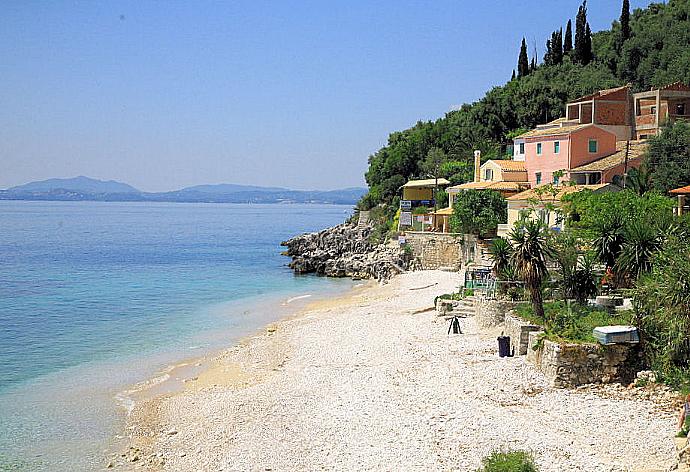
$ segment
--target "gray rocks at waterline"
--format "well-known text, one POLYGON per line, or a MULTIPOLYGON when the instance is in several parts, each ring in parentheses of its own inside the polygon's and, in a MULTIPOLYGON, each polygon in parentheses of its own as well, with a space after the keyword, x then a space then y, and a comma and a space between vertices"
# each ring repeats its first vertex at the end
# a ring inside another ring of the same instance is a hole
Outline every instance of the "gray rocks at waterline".
POLYGON ((298 274, 314 273, 318 275, 364 279, 371 278, 386 281, 396 274, 406 270, 410 260, 398 245, 375 244, 370 241, 371 226, 360 227, 356 224, 346 223, 314 233, 299 235, 281 243, 288 248, 283 254, 293 258, 289 265, 298 274))

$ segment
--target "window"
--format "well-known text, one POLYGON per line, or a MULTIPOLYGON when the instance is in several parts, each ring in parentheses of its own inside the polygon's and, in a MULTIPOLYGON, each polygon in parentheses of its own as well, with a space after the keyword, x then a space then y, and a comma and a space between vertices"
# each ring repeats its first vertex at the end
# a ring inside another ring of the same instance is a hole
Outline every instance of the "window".
POLYGON ((485 180, 488 181, 493 181, 493 170, 491 169, 485 169, 485 180))
POLYGON ((555 185, 559 185, 559 176, 553 176, 553 184, 555 185))
POLYGON ((536 148, 537 155, 541 155, 542 153, 542 143, 537 143, 536 148))
POLYGON ((656 106, 652 106, 651 109, 650 114, 656 114, 656 110, 657 110, 656 106))
POLYGON ((541 183, 542 177, 542 176, 541 172, 537 172, 536 174, 535 172, 536 182, 537 185, 541 183))
POLYGON ((685 114, 685 104, 683 103, 681 103, 676 105, 676 115, 684 116, 685 114))
POLYGON ((524 154, 525 152, 525 144, 526 143, 522 142, 520 143, 519 144, 519 154, 524 154))
POLYGON ((598 143, 596 139, 590 139, 589 142, 589 153, 597 153, 598 151, 598 143))
POLYGON ((557 154, 559 153, 560 149, 560 143, 559 141, 555 141, 554 144, 554 153, 557 154))

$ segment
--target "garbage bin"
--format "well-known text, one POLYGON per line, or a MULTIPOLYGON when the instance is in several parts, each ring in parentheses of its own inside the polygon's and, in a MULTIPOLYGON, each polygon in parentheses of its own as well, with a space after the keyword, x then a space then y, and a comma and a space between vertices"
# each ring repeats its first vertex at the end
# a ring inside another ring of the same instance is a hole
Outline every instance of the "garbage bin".
POLYGON ((497 338, 498 344, 498 349, 499 357, 510 357, 510 336, 500 336, 497 338))

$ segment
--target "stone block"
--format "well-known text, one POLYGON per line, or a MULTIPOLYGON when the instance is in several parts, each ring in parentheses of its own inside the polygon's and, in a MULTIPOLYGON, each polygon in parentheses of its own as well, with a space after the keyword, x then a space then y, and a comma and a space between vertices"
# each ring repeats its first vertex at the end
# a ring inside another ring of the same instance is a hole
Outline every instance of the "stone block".
POLYGON ((506 336, 510 336, 511 350, 516 355, 526 355, 528 347, 528 337, 530 332, 539 331, 543 329, 541 326, 532 324, 516 316, 509 311, 505 316, 504 333, 506 336))

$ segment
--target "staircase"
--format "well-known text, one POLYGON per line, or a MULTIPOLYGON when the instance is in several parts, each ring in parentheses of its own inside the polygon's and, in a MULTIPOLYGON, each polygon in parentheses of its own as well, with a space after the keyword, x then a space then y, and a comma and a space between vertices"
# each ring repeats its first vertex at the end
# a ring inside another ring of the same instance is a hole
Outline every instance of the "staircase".
POLYGON ((490 241, 487 241, 479 239, 477 242, 477 247, 479 250, 479 252, 477 260, 477 264, 481 266, 493 267, 493 262, 489 248, 490 241))
POLYGON ((357 227, 357 229, 362 229, 366 227, 369 223, 370 219, 370 212, 368 211, 360 211, 359 213, 359 217, 357 227))

